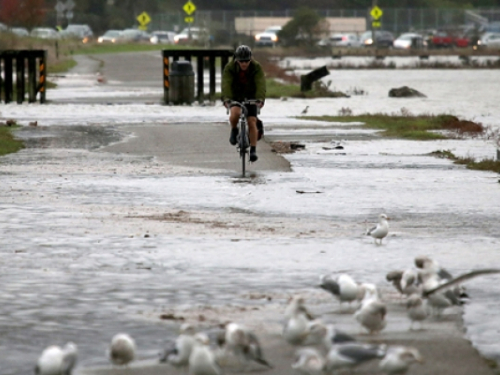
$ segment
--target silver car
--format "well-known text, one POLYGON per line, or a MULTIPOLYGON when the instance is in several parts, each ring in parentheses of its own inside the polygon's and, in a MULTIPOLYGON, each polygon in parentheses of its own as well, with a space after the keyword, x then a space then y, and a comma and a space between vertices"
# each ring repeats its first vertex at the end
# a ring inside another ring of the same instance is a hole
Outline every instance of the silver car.
POLYGON ((500 48, 500 33, 494 32, 488 32, 483 34, 477 43, 478 47, 495 48, 500 48))
POLYGON ((360 47, 361 43, 357 35, 353 33, 335 33, 329 37, 321 40, 317 45, 324 47, 360 47))

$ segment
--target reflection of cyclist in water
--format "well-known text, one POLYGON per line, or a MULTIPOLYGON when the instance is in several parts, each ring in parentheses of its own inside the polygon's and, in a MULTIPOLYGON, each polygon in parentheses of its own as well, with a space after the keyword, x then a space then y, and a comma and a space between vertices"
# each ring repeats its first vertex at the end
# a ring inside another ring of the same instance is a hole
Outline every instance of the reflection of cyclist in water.
MULTIPOLYGON (((241 45, 235 50, 234 59, 225 66, 222 79, 222 96, 225 106, 228 107, 231 100, 241 102, 247 99, 255 99, 261 102, 258 107, 263 107, 266 93, 266 85, 264 72, 260 64, 256 61, 252 59, 252 51, 247 45, 241 45)), ((256 152, 256 147, 258 138, 257 121, 257 105, 246 105, 248 112, 247 119, 249 131, 250 149, 250 161, 255 162, 258 158, 256 152)), ((236 146, 238 131, 237 125, 241 111, 240 107, 234 106, 230 108, 230 115, 229 119, 231 127, 230 143, 236 146)))

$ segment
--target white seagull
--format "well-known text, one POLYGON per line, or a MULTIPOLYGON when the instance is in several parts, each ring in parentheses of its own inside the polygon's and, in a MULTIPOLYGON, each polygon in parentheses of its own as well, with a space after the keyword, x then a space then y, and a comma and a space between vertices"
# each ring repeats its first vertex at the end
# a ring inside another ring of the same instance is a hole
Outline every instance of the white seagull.
POLYGON ((302 375, 324 375, 325 358, 314 348, 306 347, 308 348, 302 348, 296 351, 295 356, 295 362, 291 366, 296 372, 302 375))
POLYGON ((399 346, 391 346, 387 351, 387 353, 384 358, 380 361, 379 366, 381 370, 385 373, 389 375, 395 375, 406 374, 412 364, 417 363, 423 363, 423 359, 419 352, 416 348, 411 347, 399 346))
POLYGON ((78 350, 76 345, 69 341, 63 348, 54 345, 46 348, 42 353, 37 362, 35 369, 35 374, 40 375, 70 375, 77 361, 78 350))
POLYGON ((115 365, 126 365, 133 361, 135 357, 136 349, 136 345, 134 340, 129 335, 124 333, 116 334, 112 339, 109 349, 109 358, 111 362, 115 365))
POLYGON ((385 318, 387 311, 386 304, 379 300, 378 293, 375 286, 372 284, 363 284, 365 287, 365 294, 360 307, 354 314, 355 319, 365 328, 369 331, 370 334, 379 332, 385 328, 386 324, 386 320, 385 318))
POLYGON ((337 370, 354 367, 372 360, 383 358, 386 352, 386 345, 375 345, 356 343, 348 343, 346 344, 336 345, 328 352, 324 369, 327 374, 332 374, 337 370))
POLYGON ((194 338, 195 338, 195 344, 193 347, 191 354, 189 358, 189 375, 221 375, 222 371, 219 366, 217 362, 215 354, 212 351, 209 346, 210 342, 208 336, 204 333, 197 333, 194 338))
POLYGON ((333 324, 325 324, 319 320, 315 320, 310 323, 309 328, 309 332, 308 339, 306 342, 307 345, 322 345, 326 350, 330 350, 333 346, 337 344, 341 344, 349 342, 355 342, 356 340, 354 337, 342 331, 337 329, 333 324))
POLYGON ((335 278, 328 275, 324 275, 320 276, 320 287, 334 295, 338 299, 340 303, 345 302, 351 303, 351 302, 362 299, 364 295, 364 287, 360 284, 355 281, 352 277, 346 274, 342 274, 335 278))
POLYGON ((272 367, 265 359, 262 353, 262 350, 257 337, 255 333, 246 327, 235 323, 231 323, 226 326, 225 341, 225 348, 242 360, 250 361, 254 361, 262 365, 272 368, 272 367))
POLYGON ((383 238, 387 236, 389 231, 389 227, 388 220, 390 220, 390 218, 386 215, 382 213, 382 214, 379 215, 379 221, 377 225, 370 229, 366 232, 366 235, 369 235, 374 238, 375 243, 381 246, 383 238), (377 243, 377 239, 378 240, 380 241, 377 243))
POLYGON ((168 363, 172 365, 177 367, 184 366, 188 365, 190 354, 191 356, 192 349, 195 343, 194 334, 195 336, 195 329, 190 323, 186 323, 180 326, 180 334, 175 341, 174 345, 173 345, 165 350, 160 359, 160 363, 168 363))
POLYGON ((419 280, 420 280, 418 271, 412 268, 404 270, 395 270, 387 273, 386 278, 387 281, 392 282, 393 286, 403 295, 409 296, 409 295, 420 292, 420 284, 419 280))

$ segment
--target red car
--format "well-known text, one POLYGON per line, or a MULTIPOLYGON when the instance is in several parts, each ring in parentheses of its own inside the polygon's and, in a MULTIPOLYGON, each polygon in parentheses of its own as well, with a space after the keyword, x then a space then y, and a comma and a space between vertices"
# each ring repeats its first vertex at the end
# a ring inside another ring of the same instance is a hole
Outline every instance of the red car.
POLYGON ((453 37, 449 34, 445 32, 439 31, 441 32, 437 32, 432 36, 431 41, 431 43, 432 47, 437 48, 448 48, 453 46, 454 42, 453 37))

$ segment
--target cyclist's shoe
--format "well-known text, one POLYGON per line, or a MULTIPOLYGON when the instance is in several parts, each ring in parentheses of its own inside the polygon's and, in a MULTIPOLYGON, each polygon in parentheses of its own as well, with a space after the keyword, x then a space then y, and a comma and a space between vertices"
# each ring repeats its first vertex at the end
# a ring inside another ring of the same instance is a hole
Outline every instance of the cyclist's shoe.
POLYGON ((237 128, 231 128, 230 138, 229 140, 230 144, 234 146, 235 145, 237 144, 237 138, 239 131, 239 129, 237 128))
POLYGON ((258 157, 255 149, 251 149, 250 152, 250 162, 256 162, 258 159, 258 157))

